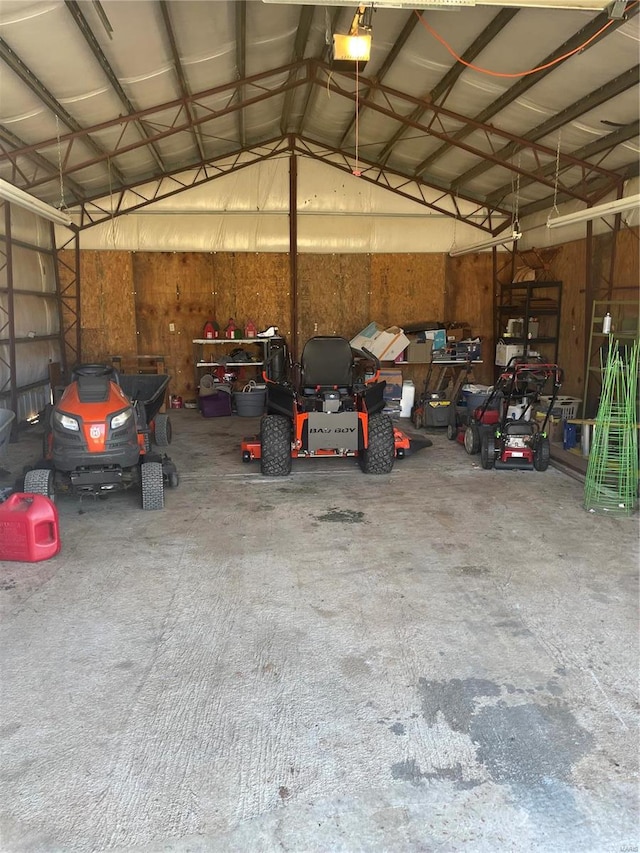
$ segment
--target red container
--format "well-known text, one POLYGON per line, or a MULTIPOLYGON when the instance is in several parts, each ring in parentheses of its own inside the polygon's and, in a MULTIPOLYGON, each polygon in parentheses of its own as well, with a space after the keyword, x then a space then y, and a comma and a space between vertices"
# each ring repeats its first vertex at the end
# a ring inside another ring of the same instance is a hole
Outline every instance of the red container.
POLYGON ((35 494, 13 493, 4 503, 0 504, 0 560, 8 560, 28 562, 36 562, 50 558, 60 551, 59 524, 58 513, 54 503, 47 496, 35 494))

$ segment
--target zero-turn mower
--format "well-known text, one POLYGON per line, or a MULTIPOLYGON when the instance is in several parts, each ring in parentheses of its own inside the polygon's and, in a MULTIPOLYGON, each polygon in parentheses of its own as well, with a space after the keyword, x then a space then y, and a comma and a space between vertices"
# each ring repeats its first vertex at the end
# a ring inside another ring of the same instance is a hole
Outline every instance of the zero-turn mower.
POLYGON ((273 381, 265 374, 267 394, 267 413, 262 417, 260 436, 243 439, 242 456, 244 462, 260 459, 262 473, 267 476, 285 476, 290 473, 293 458, 331 457, 357 457, 364 473, 385 474, 391 472, 396 458, 402 458, 410 449, 410 439, 393 425, 391 418, 383 412, 385 381, 379 379, 379 362, 369 353, 352 349, 348 340, 335 336, 315 336, 304 345, 295 383, 284 379, 273 381), (368 378, 365 373, 366 364, 373 364, 374 372, 368 378))

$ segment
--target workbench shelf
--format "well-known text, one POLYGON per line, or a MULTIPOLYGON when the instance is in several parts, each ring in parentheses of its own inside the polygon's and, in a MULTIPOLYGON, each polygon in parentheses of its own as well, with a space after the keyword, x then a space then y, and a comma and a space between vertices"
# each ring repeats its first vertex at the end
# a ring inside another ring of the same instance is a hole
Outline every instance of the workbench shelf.
POLYGON ((262 368, 266 363, 270 338, 214 338, 212 339, 193 339, 193 358, 195 374, 195 388, 199 386, 202 372, 220 367, 238 370, 246 368, 262 368), (259 360, 251 361, 220 361, 220 357, 226 353, 231 353, 234 349, 246 347, 253 344, 261 349, 258 354, 259 360), (210 354, 210 361, 204 356, 208 349, 210 354), (215 351, 217 351, 215 359, 213 357, 215 351))

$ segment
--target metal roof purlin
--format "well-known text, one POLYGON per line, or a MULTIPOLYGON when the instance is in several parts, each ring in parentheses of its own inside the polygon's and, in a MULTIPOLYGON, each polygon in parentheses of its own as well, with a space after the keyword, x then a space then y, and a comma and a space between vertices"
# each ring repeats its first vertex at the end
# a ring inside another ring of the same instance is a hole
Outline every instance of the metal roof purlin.
MULTIPOLYGON (((544 65, 560 60, 555 64, 522 78, 472 119, 482 124, 495 115, 506 106, 522 95, 542 79, 567 62, 571 58, 561 59, 566 54, 582 45, 590 38, 594 37, 603 26, 609 22, 607 13, 601 13, 560 46, 542 60, 538 65, 544 65)), ((591 43, 591 46, 626 22, 637 14, 639 10, 637 6, 630 10, 624 19, 612 20, 606 31, 591 43)), ((421 162, 416 169, 416 174, 420 175, 440 157, 446 153, 448 147, 442 146, 421 162)), ((472 132, 469 128, 464 128, 460 133, 460 139, 472 132)))
MULTIPOLYGON (((533 129, 524 134, 522 138, 531 141, 535 141, 553 132, 594 108, 638 84, 638 75, 640 66, 636 65, 625 72, 545 121, 533 129)), ((453 184, 457 186, 461 186, 479 176, 492 167, 492 162, 481 162, 458 177, 453 184)), ((519 150, 517 143, 513 142, 505 146, 497 152, 497 156, 502 160, 509 158, 519 150)))
MULTIPOLYGON (((126 94, 108 60, 101 48, 81 10, 77 0, 65 0, 65 4, 68 10, 92 53, 98 62, 109 82, 123 105, 129 113, 135 112, 135 108, 126 94)), ((148 147, 150 153, 160 170, 164 171, 164 166, 161 156, 153 144, 149 143, 148 147)), ((136 121, 136 126, 142 138, 148 138, 144 126, 136 121)))
MULTIPOLYGON (((481 52, 518 12, 518 9, 502 9, 465 51, 461 56, 465 61, 470 62, 481 52)), ((435 87, 426 94, 423 100, 435 103, 443 95, 448 93, 465 69, 463 63, 455 63, 441 79, 435 87)), ((405 133, 407 128, 401 127, 396 132, 386 143, 378 159, 382 164, 387 161, 395 145, 405 133)), ((425 107, 417 107, 409 118, 415 121, 419 121, 425 111, 425 107)), ((419 18, 414 15, 417 24, 419 18)))

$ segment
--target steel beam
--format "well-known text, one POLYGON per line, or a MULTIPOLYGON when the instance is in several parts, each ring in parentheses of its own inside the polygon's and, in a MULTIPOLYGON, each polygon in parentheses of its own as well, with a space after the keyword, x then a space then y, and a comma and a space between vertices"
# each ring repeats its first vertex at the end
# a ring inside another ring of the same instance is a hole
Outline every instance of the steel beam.
MULTIPOLYGON (((373 86, 382 81, 390 69, 418 23, 418 16, 412 11, 403 28, 391 49, 387 54, 378 71, 371 79, 373 86)), ((360 120, 364 109, 362 106, 358 106, 357 113, 350 121, 348 126, 344 132, 338 147, 343 148, 354 127, 355 123, 360 120)), ((365 94, 368 97, 371 93, 371 89, 368 89, 365 94)))
MULTIPOLYGON (((83 136, 85 144, 90 147, 93 152, 100 157, 106 152, 102 149, 56 99, 36 76, 17 55, 4 40, 0 38, 0 59, 16 74, 53 114, 57 116, 73 133, 83 136)), ((124 177, 116 166, 112 165, 112 169, 118 181, 125 183, 124 177)), ((57 139, 49 140, 47 147, 54 146, 58 143, 57 139)), ((22 153, 26 153, 30 147, 21 149, 22 153)), ((45 146, 35 146, 34 151, 38 147, 45 146)))
MULTIPOLYGON (((236 60, 236 70, 239 80, 243 80, 246 76, 246 0, 239 0, 235 5, 236 60)), ((246 130, 243 110, 237 113, 238 137, 240 147, 245 147, 246 143, 246 130)), ((237 92, 238 99, 242 102, 244 99, 244 89, 241 85, 237 92)))
MULTIPOLYGON (((598 106, 610 100, 638 84, 640 66, 636 65, 614 79, 580 99, 557 114, 523 135, 523 139, 530 141, 535 141, 552 133, 598 106)), ((452 184, 457 187, 464 185, 493 167, 493 163, 485 160, 464 173, 452 184)), ((499 160, 507 160, 519 151, 521 147, 513 141, 494 154, 499 160)))
MULTIPOLYGON (((306 46, 315 10, 315 7, 309 6, 302 6, 299 19, 291 62, 297 68, 299 62, 303 60, 306 46)), ((289 130, 289 126, 290 116, 293 105, 295 89, 288 89, 285 95, 280 125, 280 129, 283 136, 287 134, 289 130)), ((297 70, 292 70, 289 75, 295 75, 300 72, 297 70)))
MULTIPOLYGON (((519 9, 502 9, 464 52, 461 57, 467 62, 472 62, 476 57, 511 20, 518 13, 519 9)), ((437 102, 441 97, 449 92, 466 67, 463 63, 456 62, 441 79, 436 86, 425 95, 423 100, 433 103, 437 102)), ((386 162, 396 144, 406 132, 407 128, 402 125, 385 145, 378 159, 382 164, 386 162)), ((419 121, 425 113, 425 108, 417 107, 410 116, 410 120, 419 121)), ((419 23, 419 16, 414 14, 415 20, 419 23)))
MULTIPOLYGON (((483 124, 522 95, 541 80, 568 60, 562 58, 576 49, 595 36, 603 27, 609 23, 608 28, 589 45, 591 46, 616 29, 630 19, 638 14, 639 8, 636 6, 631 8, 624 19, 610 21, 606 12, 601 13, 581 29, 559 47, 538 63, 540 66, 551 65, 549 67, 523 77, 477 115, 473 120, 483 124)), ((447 152, 449 146, 442 146, 421 162, 416 170, 416 175, 421 175, 438 159, 447 152)), ((463 139, 472 132, 471 127, 461 129, 458 133, 457 139, 463 139)))
MULTIPOLYGON (((637 136, 640 132, 640 121, 635 121, 611 133, 601 137, 572 152, 573 156, 584 161, 603 152, 609 152, 619 145, 637 136)), ((486 198, 487 203, 500 203, 512 190, 511 184, 506 184, 489 194, 486 198)), ((549 163, 539 171, 547 175, 553 174, 556 168, 555 163, 549 163)), ((535 182, 532 178, 520 182, 520 189, 530 185, 535 182)))
MULTIPOLYGON (((66 6, 89 48, 101 67, 111 86, 125 108, 130 113, 135 112, 135 108, 126 94, 91 29, 80 8, 80 4, 75 0, 65 0, 66 6)), ((160 154, 151 141, 148 146, 150 152, 160 170, 164 172, 164 165, 160 154)), ((149 138, 142 123, 136 122, 136 127, 142 138, 149 138)))
MULTIPOLYGON (((167 0, 159 0, 159 5, 170 50, 178 83, 182 96, 186 101, 190 93, 189 88, 181 61, 178 49, 167 0)), ((203 162, 205 159, 205 154, 200 136, 199 129, 194 128, 193 133, 194 143, 203 162)), ((192 123, 195 116, 192 105, 188 104, 186 109, 192 123)))

